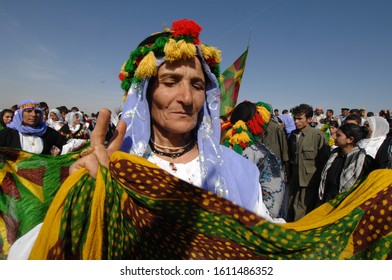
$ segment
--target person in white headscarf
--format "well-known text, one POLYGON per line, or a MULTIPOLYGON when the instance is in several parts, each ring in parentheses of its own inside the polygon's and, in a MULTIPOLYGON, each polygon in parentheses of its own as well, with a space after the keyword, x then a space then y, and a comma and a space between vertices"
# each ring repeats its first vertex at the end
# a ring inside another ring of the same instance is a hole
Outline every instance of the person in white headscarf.
POLYGON ((65 124, 65 122, 59 110, 55 108, 49 111, 49 117, 47 121, 47 125, 52 128, 58 131, 62 128, 61 127, 65 124))
POLYGON ((66 115, 65 120, 67 124, 62 127, 61 126, 60 133, 65 136, 69 139, 89 139, 90 137, 90 131, 88 127, 88 124, 83 122, 83 116, 81 112, 75 112, 71 111, 66 115))
POLYGON ((389 131, 389 125, 385 118, 378 116, 374 116, 370 117, 367 117, 364 126, 368 127, 369 131, 368 138, 361 140, 358 144, 359 147, 365 149, 367 154, 374 158, 376 155, 379 148, 385 139, 389 131))

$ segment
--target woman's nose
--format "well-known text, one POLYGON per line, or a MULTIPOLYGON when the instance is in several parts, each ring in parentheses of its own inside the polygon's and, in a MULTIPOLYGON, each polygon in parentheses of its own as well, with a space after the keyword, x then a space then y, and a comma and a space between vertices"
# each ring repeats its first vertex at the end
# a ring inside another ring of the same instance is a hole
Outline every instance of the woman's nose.
POLYGON ((178 95, 178 101, 182 102, 183 104, 188 105, 192 104, 193 100, 193 97, 192 86, 186 83, 182 83, 181 88, 180 86, 180 91, 178 95))

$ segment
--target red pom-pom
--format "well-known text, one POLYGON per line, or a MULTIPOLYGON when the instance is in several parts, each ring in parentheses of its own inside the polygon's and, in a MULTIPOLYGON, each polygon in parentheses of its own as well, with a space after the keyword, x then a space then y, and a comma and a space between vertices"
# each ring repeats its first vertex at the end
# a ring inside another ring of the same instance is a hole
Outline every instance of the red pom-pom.
POLYGON ((172 25, 173 37, 184 36, 193 36, 194 38, 194 43, 196 44, 200 44, 199 35, 202 29, 202 27, 195 22, 195 21, 187 19, 183 19, 173 22, 172 25))
POLYGON ((250 132, 254 135, 261 135, 264 130, 264 121, 258 113, 256 112, 252 119, 250 119, 247 123, 248 128, 250 132))
POLYGON ((206 63, 211 67, 215 67, 216 63, 216 59, 215 58, 211 58, 207 60, 206 63))
POLYGON ((118 76, 121 81, 123 81, 125 78, 124 74, 122 73, 121 72, 118 76))

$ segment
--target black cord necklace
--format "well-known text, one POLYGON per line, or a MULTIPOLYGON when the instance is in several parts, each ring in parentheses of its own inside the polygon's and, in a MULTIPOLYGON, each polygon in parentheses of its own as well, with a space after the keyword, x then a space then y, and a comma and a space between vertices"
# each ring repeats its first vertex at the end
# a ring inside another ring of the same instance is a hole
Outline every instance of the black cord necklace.
POLYGON ((196 144, 196 140, 194 140, 193 139, 192 144, 188 145, 183 151, 175 153, 169 153, 165 152, 155 149, 154 145, 150 140, 150 146, 153 153, 163 156, 169 157, 175 159, 173 158, 177 158, 185 154, 190 151, 194 148, 196 144))

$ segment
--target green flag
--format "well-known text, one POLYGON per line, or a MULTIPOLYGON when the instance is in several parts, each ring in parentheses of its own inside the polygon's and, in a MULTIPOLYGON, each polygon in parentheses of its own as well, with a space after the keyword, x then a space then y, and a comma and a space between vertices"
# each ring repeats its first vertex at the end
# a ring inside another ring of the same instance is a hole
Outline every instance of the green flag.
POLYGON ((221 94, 221 102, 220 115, 225 116, 229 116, 236 105, 241 81, 243 74, 246 62, 248 51, 248 47, 245 52, 228 68, 221 74, 221 84, 220 88, 221 94))

